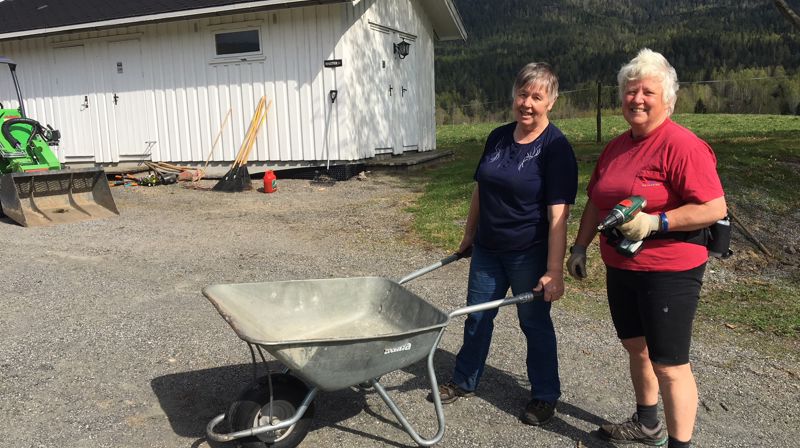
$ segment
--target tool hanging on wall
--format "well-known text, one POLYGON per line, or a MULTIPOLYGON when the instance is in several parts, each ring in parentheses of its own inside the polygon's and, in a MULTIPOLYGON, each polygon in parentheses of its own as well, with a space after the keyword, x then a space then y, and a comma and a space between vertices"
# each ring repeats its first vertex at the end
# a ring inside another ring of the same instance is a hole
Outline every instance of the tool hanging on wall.
POLYGON ((331 117, 333 114, 333 106, 338 96, 338 90, 330 90, 329 93, 330 103, 330 107, 327 114, 326 122, 324 132, 324 138, 323 143, 325 148, 326 160, 327 158, 326 170, 330 170, 330 151, 328 139, 328 134, 331 117))
POLYGON ((213 191, 236 192, 251 188, 251 180, 246 165, 255 142, 262 123, 266 121, 266 117, 272 103, 271 99, 265 108, 266 96, 262 96, 259 102, 243 142, 239 150, 231 168, 225 175, 212 189, 213 191))

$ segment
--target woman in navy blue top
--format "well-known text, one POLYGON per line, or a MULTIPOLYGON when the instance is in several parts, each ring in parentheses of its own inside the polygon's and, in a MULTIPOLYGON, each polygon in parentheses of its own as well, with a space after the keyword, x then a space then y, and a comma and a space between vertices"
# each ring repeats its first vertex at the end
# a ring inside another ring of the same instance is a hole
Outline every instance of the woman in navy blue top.
MULTIPOLYGON (((517 305, 517 313, 521 328, 527 339, 527 366, 531 389, 531 399, 521 417, 527 424, 540 425, 552 418, 560 392, 555 331, 550 315, 551 302, 559 299, 564 293, 563 262, 566 250, 567 216, 577 194, 577 164, 572 147, 559 129, 549 122, 548 115, 558 95, 558 79, 547 63, 531 63, 522 68, 515 79, 513 109, 515 121, 492 131, 486 141, 484 151, 474 176, 477 183, 473 193, 463 239, 459 248, 460 254, 472 249, 467 302, 469 306, 506 297, 509 287, 515 295, 531 290, 544 291, 545 300, 517 305)), ((450 403, 461 397, 474 395, 487 360, 494 322, 498 309, 469 314, 465 323, 464 342, 457 356, 452 381, 440 385, 439 392, 443 403, 450 403)))

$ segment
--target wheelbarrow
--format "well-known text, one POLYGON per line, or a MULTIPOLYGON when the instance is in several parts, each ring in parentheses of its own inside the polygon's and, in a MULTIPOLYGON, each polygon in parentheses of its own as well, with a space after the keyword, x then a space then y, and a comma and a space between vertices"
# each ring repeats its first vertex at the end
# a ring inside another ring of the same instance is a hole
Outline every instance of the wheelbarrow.
POLYGON ((461 254, 454 254, 396 281, 375 277, 324 279, 214 285, 203 288, 203 293, 242 340, 249 345, 254 369, 254 381, 231 406, 227 413, 216 416, 207 425, 207 438, 220 442, 236 441, 240 447, 296 447, 309 431, 314 410, 314 400, 319 391, 328 392, 357 386, 374 388, 413 440, 420 446, 432 446, 444 436, 445 420, 433 363, 434 353, 451 318, 475 312, 542 299, 543 294, 530 292, 477 305, 463 307, 446 313, 404 288, 403 284, 461 258, 461 254), (438 432, 429 439, 422 438, 398 408, 379 380, 383 375, 418 362, 426 356, 432 399, 438 422, 438 432), (262 348, 286 367, 281 373, 271 372, 259 378, 256 354, 267 364, 262 348), (227 418, 229 433, 219 433, 216 428, 227 418))

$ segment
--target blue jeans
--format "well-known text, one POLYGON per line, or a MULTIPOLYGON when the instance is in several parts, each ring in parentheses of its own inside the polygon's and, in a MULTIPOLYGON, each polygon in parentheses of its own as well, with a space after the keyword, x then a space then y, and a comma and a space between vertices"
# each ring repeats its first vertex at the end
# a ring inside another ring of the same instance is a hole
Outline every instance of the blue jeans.
MULTIPOLYGON (((510 286, 514 295, 529 291, 536 287, 540 278, 546 272, 547 247, 545 242, 527 251, 510 253, 490 253, 476 244, 473 249, 469 278, 467 305, 479 304, 505 297, 510 286)), ((527 340, 527 366, 532 398, 554 403, 560 396, 556 338, 550 314, 551 302, 535 301, 517 305, 517 313, 521 328, 527 340)), ((469 314, 465 323, 463 344, 456 358, 453 382, 464 390, 473 391, 477 388, 488 356, 494 326, 493 321, 498 312, 498 308, 469 314)))

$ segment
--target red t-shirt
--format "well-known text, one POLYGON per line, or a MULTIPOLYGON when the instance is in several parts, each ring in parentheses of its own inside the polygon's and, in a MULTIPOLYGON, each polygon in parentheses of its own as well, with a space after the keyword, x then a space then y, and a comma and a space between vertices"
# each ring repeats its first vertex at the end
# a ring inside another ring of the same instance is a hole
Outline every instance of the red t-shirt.
MULTIPOLYGON (((710 146, 690 131, 667 118, 665 122, 645 137, 633 139, 629 131, 610 141, 600 156, 587 188, 588 196, 599 211, 601 221, 620 200, 634 195, 644 196, 648 203, 643 212, 654 214, 668 211, 689 203, 704 203, 723 196, 724 192, 716 168, 716 158, 710 146)), ((707 249, 700 245, 668 239, 645 240, 642 251, 632 259, 616 252, 615 248, 605 242, 605 237, 601 235, 601 253, 604 263, 615 268, 638 271, 682 271, 694 268, 708 261, 707 249)))

